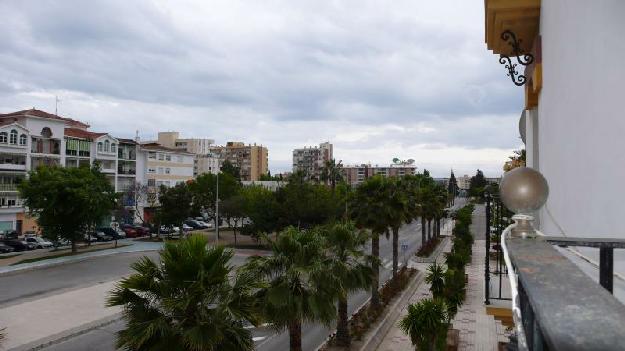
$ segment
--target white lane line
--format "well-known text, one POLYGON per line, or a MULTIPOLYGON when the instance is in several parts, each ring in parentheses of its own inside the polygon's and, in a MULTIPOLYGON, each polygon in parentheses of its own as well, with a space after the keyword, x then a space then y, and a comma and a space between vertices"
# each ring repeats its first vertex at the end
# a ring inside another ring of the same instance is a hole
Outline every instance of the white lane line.
POLYGON ((261 341, 266 339, 268 337, 266 336, 260 336, 258 337, 253 337, 253 342, 261 341))

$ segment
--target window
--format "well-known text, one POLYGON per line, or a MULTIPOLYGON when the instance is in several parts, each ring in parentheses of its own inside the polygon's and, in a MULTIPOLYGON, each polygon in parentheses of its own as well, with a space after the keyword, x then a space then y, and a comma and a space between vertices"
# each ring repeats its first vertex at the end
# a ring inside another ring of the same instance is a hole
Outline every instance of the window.
POLYGON ((165 174, 170 174, 171 173, 171 169, 169 168, 165 168, 165 174))
POLYGON ((111 144, 111 150, 109 150, 113 153, 117 152, 116 151, 116 144, 114 143, 111 144))
POLYGON ((20 145, 25 146, 27 143, 27 136, 25 134, 21 134, 20 137, 19 143, 20 145))
POLYGON ((155 179, 148 179, 148 186, 155 186, 156 182, 155 183, 155 179))
POLYGON ((148 173, 156 173, 156 169, 154 168, 148 168, 148 173))
POLYGON ((0 143, 7 143, 7 133, 5 132, 0 132, 0 143))
POLYGON ((98 142, 97 145, 97 150, 98 152, 102 152, 103 150, 103 146, 102 142, 98 142))
POLYGON ((48 127, 44 127, 41 132, 41 136, 45 138, 51 138, 52 136, 52 132, 50 128, 48 127))
POLYGON ((183 156, 177 156, 177 161, 178 163, 182 163, 183 161, 183 156))
POLYGON ((11 130, 10 135, 10 144, 17 144, 18 134, 19 133, 15 130, 11 130))
POLYGON ((171 155, 167 154, 165 157, 165 158, 167 161, 171 161, 171 155))
POLYGON ((154 152, 149 152, 148 154, 148 158, 151 159, 156 159, 156 153, 154 152))
POLYGON ((164 154, 160 153, 158 155, 158 159, 160 160, 164 160, 164 154))
POLYGON ((109 152, 110 150, 110 142, 107 140, 105 140, 104 145, 104 152, 109 152))
POLYGON ((163 174, 164 172, 164 171, 163 167, 158 167, 158 174, 163 174))

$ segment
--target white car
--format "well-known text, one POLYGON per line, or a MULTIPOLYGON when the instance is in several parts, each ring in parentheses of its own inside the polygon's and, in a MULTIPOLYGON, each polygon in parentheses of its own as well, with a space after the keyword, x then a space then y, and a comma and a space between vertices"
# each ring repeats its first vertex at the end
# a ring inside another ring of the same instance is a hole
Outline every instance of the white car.
POLYGON ((30 236, 26 238, 25 237, 25 241, 34 245, 37 249, 49 248, 53 247, 53 243, 44 239, 40 237, 36 237, 30 236))

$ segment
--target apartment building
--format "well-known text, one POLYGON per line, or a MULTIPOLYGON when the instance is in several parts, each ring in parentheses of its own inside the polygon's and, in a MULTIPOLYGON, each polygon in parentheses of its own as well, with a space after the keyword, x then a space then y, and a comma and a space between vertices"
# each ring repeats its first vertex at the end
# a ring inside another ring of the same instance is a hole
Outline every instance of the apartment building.
POLYGON ((212 139, 198 138, 179 138, 179 132, 159 132, 157 143, 165 147, 172 149, 182 150, 192 154, 201 155, 208 154, 211 146, 216 142, 212 139))
POLYGON ((368 178, 377 175, 381 175, 387 177, 410 175, 414 175, 416 172, 416 166, 412 165, 394 164, 387 166, 382 166, 367 164, 363 164, 359 165, 349 165, 343 166, 342 171, 346 182, 351 185, 358 185, 368 178))
POLYGON ((157 143, 167 148, 184 151, 195 155, 194 158, 194 177, 204 173, 210 173, 215 174, 219 172, 223 161, 220 157, 220 155, 211 152, 211 147, 214 143, 214 139, 192 138, 179 138, 179 132, 159 132, 157 143))
POLYGON ((298 172, 303 172, 307 180, 319 180, 321 176, 321 172, 326 162, 333 159, 333 145, 328 142, 323 142, 319 146, 299 148, 293 150, 293 173, 298 172))
POLYGON ((194 154, 188 152, 169 148, 156 143, 140 144, 141 155, 142 159, 137 163, 144 165, 145 180, 148 186, 159 187, 163 185, 168 187, 176 185, 193 179, 194 154))
POLYGON ((462 190, 468 190, 470 187, 470 181, 471 177, 470 176, 465 174, 464 176, 460 177, 457 178, 457 184, 459 189, 462 190))
POLYGON ((250 144, 246 145, 242 142, 227 142, 226 146, 215 146, 210 148, 210 152, 216 155, 224 161, 228 161, 238 168, 240 168, 241 180, 246 181, 252 181, 259 180, 260 176, 268 173, 268 149, 262 145, 250 144))
POLYGON ((4 114, 0 114, 0 230, 15 230, 19 232, 35 229, 36 222, 27 216, 18 194, 17 185, 26 177, 28 172, 35 169, 41 165, 65 165, 65 147, 64 132, 66 127, 87 129, 89 125, 68 118, 64 118, 35 109, 31 109, 4 114))

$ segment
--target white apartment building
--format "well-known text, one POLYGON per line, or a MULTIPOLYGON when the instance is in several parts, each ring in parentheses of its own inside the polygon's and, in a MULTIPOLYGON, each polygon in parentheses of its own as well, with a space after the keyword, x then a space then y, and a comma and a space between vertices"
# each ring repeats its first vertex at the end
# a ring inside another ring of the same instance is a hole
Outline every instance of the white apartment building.
POLYGON ((460 190, 469 190, 470 186, 470 182, 471 178, 470 176, 465 174, 464 176, 460 177, 457 178, 457 185, 460 190))
POLYGON ((214 174, 219 173, 223 160, 220 155, 211 151, 211 147, 214 143, 214 139, 192 138, 179 138, 179 132, 159 132, 157 143, 165 147, 172 149, 184 151, 195 155, 194 160, 194 177, 204 173, 210 173, 214 174))
POLYGON ((35 221, 28 217, 18 195, 17 185, 26 177, 28 172, 35 169, 41 165, 64 165, 66 153, 64 135, 65 128, 88 128, 89 126, 81 122, 58 116, 34 109, 4 114, 0 114, 0 230, 15 230, 19 232, 34 229, 36 225, 35 221))
POLYGON ((326 162, 333 159, 333 146, 330 142, 325 142, 316 147, 307 147, 295 149, 293 151, 293 173, 298 172, 304 172, 306 179, 320 180, 321 172, 326 162))
POLYGON ((205 173, 214 174, 219 173, 224 160, 216 154, 212 153, 207 153, 209 154, 195 155, 194 160, 194 177, 205 173))

